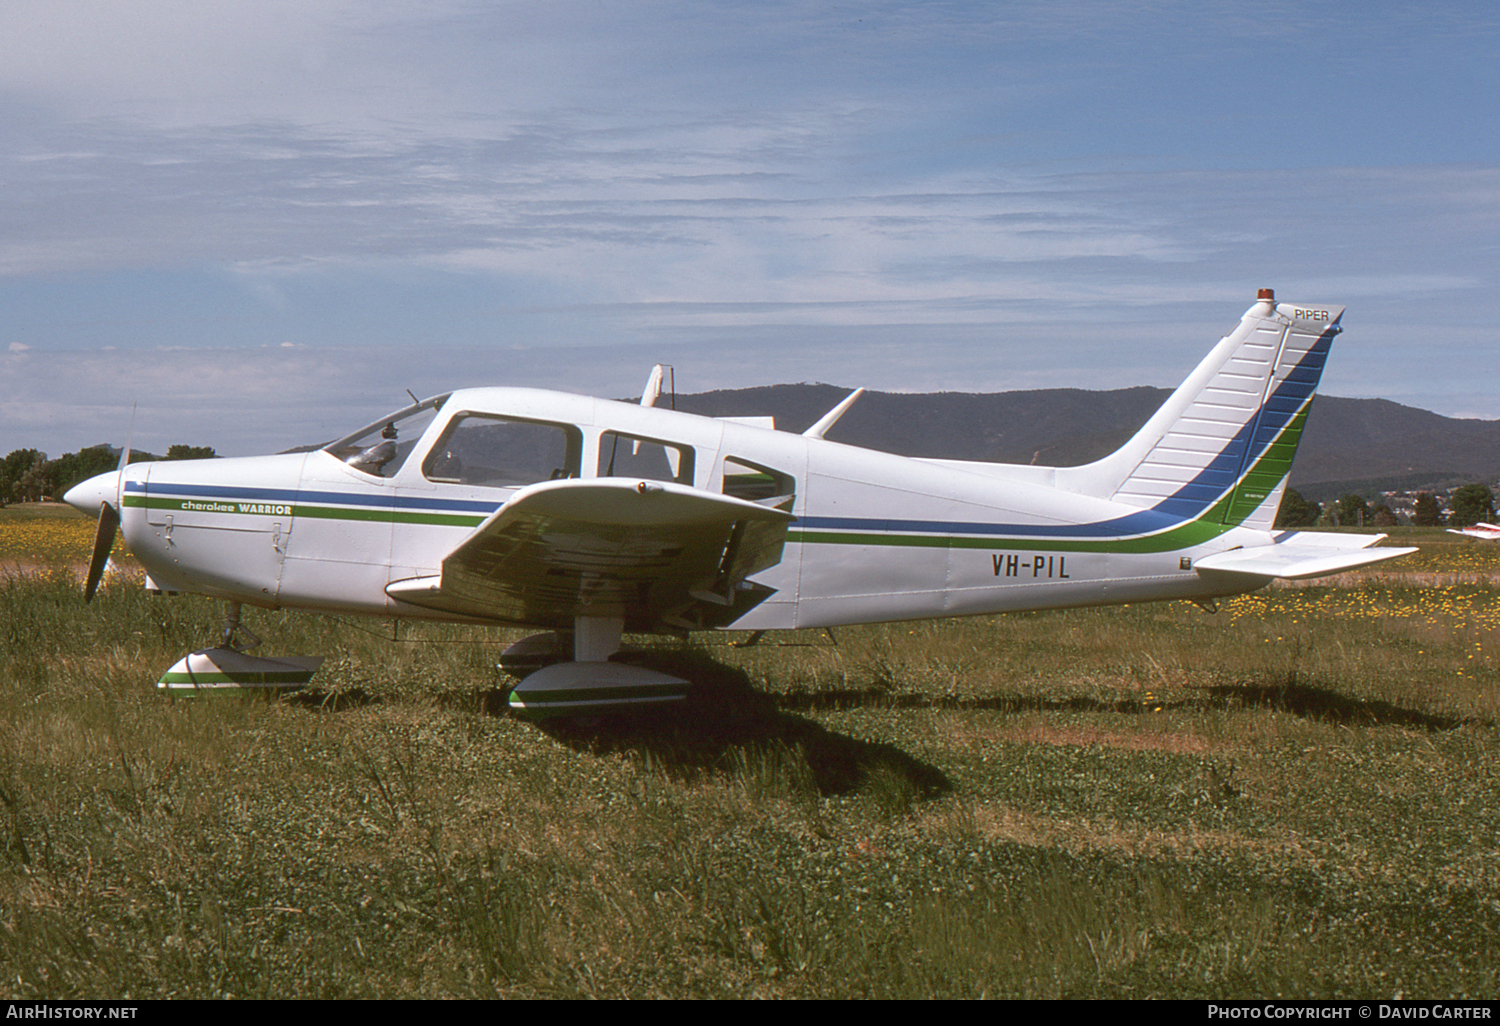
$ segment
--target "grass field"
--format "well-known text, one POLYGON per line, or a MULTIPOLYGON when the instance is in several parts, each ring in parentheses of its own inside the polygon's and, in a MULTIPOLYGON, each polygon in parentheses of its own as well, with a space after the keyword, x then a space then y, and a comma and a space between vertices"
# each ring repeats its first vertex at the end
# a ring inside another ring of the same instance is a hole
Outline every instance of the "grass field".
MULTIPOLYGON (((658 659, 694 665, 714 682, 675 715, 542 729, 504 713, 496 647, 519 632, 427 627, 391 642, 388 624, 252 613, 267 652, 330 655, 310 694, 285 700, 166 701, 150 685, 173 660, 215 636, 220 607, 191 598, 157 599, 117 582, 86 607, 68 571, 12 573, 0 580, 0 995, 9 998, 105 996, 1092 997, 1494 997, 1500 944, 1500 596, 1492 585, 1280 589, 1239 598, 1212 616, 1184 603, 853 628, 734 649, 723 635, 658 659)), ((1470 542, 1424 540, 1422 558, 1464 555, 1470 542)), ((0 546, 18 521, 0 519, 0 546)))

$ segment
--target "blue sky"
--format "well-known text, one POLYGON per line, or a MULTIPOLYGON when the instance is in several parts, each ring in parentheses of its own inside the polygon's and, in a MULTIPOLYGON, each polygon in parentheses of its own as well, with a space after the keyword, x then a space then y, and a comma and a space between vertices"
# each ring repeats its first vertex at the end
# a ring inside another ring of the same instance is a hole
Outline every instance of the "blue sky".
POLYGON ((637 393, 652 362, 672 362, 684 392, 800 380, 918 391, 1175 385, 1266 285, 1291 300, 1349 307, 1322 391, 1382 397, 1456 416, 1500 418, 1500 61, 1500 16, 1475 3, 823 2, 385 0, 8 0, 0 9, 0 452, 31 445, 53 454, 124 436, 135 406, 135 445, 158 451, 178 441, 240 456, 335 437, 418 395, 470 384, 533 385, 616 396, 637 393))

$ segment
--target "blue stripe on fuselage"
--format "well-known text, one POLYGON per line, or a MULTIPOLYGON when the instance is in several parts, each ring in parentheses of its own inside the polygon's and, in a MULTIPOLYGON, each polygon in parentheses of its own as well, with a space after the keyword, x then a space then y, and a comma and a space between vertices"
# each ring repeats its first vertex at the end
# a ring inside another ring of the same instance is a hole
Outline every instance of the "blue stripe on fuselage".
MULTIPOLYGON (((150 495, 176 495, 278 502, 322 503, 351 506, 436 510, 490 514, 504 504, 496 501, 444 499, 421 496, 404 496, 387 493, 361 493, 233 486, 181 484, 166 482, 152 482, 149 491, 150 495)), ((147 487, 140 482, 126 481, 126 492, 148 493, 147 487)))
POLYGON ((871 531, 884 533, 897 532, 994 536, 1074 538, 1108 538, 1156 533, 1182 523, 1182 518, 1159 513, 1153 510, 1144 510, 1115 519, 1087 524, 1015 524, 984 522, 965 522, 805 516, 798 518, 798 527, 806 529, 871 531))

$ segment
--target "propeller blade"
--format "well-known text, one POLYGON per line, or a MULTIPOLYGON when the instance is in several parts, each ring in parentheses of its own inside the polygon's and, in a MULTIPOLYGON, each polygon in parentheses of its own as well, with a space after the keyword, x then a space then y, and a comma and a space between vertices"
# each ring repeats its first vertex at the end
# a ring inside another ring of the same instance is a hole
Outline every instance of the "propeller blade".
POLYGON ((115 508, 106 502, 101 504, 95 538, 85 588, 85 602, 91 601, 102 578, 103 572, 113 546, 120 520, 119 515, 115 508))

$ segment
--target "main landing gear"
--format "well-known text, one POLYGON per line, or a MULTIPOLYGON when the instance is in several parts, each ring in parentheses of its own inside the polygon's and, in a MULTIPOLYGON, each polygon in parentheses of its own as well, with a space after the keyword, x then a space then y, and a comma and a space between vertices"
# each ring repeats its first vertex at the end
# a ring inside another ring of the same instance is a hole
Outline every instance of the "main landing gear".
POLYGON ((540 719, 562 716, 594 716, 683 701, 692 685, 689 681, 651 669, 610 660, 619 650, 624 621, 620 616, 583 616, 575 618, 573 632, 552 632, 530 636, 508 647, 501 655, 500 668, 521 680, 510 692, 509 707, 527 718, 540 719))

